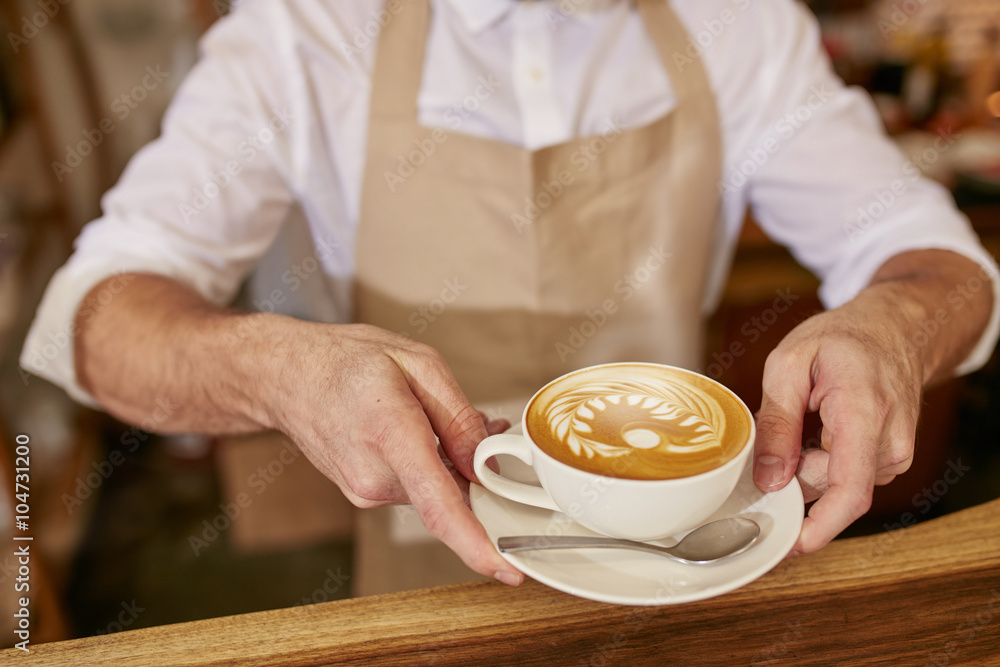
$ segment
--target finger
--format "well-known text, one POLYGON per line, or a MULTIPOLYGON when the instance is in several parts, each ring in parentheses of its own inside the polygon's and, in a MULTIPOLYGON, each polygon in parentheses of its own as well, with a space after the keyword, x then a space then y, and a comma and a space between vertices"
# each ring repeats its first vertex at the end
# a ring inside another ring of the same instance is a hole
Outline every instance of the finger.
POLYGON ((811 358, 799 358, 773 351, 766 361, 762 382, 763 396, 756 424, 757 430, 753 476, 756 486, 763 491, 775 491, 784 487, 792 478, 796 469, 801 448, 803 418, 807 409, 811 390, 811 358))
POLYGON ((429 443, 424 443, 408 450, 405 463, 391 464, 408 496, 428 531, 450 548, 474 571, 512 585, 517 585, 523 581, 523 575, 500 556, 483 528, 467 506, 461 491, 429 443))
POLYGON ((804 451, 800 457, 796 473, 803 494, 804 502, 809 503, 823 495, 829 489, 828 476, 828 469, 829 455, 826 451, 813 449, 804 451))
POLYGON ((465 477, 456 469, 451 461, 445 455, 439 445, 438 450, 438 455, 449 474, 458 487, 462 495, 463 501, 466 506, 470 506, 470 481, 465 477))
POLYGON ((510 421, 504 418, 493 419, 486 413, 479 409, 478 413, 484 422, 488 435, 496 435, 504 432, 510 428, 510 421))
POLYGON ((397 355, 394 360, 404 373, 411 390, 421 405, 444 450, 459 472, 469 480, 476 481, 473 466, 473 458, 476 447, 488 434, 486 426, 479 412, 474 408, 460 388, 442 356, 431 348, 422 346, 418 353, 397 355))
POLYGON ((820 413, 826 430, 830 431, 831 450, 828 465, 829 490, 813 505, 804 523, 796 548, 799 552, 810 553, 821 549, 870 508, 875 479, 876 447, 883 430, 884 419, 876 406, 876 401, 865 397, 865 392, 842 390, 821 397, 820 413))
POLYGON ((488 435, 495 435, 503 433, 510 429, 511 423, 505 419, 498 419, 496 420, 490 420, 486 421, 486 428, 488 435))
MULTIPOLYGON (((913 444, 912 439, 916 437, 904 435, 897 445, 892 442, 893 436, 888 434, 892 429, 886 428, 880 445, 877 449, 877 475, 875 484, 879 486, 888 484, 897 476, 907 471, 911 466, 913 459, 913 444)), ((831 452, 832 444, 828 436, 829 432, 824 430, 820 448, 826 452, 831 452)), ((915 425, 912 431, 915 435, 915 425)))
POLYGON ((911 410, 907 410, 905 406, 897 405, 890 412, 880 445, 877 451, 877 475, 879 479, 901 475, 911 467, 914 455, 914 447, 916 435, 917 415, 911 410))

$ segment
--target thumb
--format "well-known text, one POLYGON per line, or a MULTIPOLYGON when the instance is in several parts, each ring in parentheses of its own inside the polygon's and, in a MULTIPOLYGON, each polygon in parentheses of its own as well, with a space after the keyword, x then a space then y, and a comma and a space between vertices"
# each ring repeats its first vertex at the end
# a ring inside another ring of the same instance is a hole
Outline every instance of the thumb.
POLYGON ((794 475, 797 467, 801 449, 803 420, 808 404, 810 391, 809 368, 799 369, 773 352, 766 363, 762 383, 763 394, 761 406, 757 416, 753 474, 755 484, 762 492, 777 491, 787 485, 794 475))

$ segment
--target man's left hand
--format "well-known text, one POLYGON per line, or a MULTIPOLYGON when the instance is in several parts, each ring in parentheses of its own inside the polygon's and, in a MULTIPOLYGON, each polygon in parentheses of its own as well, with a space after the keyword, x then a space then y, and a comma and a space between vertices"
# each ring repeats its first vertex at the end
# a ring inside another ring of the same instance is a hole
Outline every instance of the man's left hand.
POLYGON ((971 276, 983 276, 977 264, 952 252, 931 250, 910 252, 893 258, 882 267, 866 290, 845 306, 812 317, 795 328, 769 355, 763 374, 763 399, 757 419, 754 471, 755 484, 763 491, 779 491, 798 473, 807 502, 818 499, 811 508, 793 553, 817 552, 871 507, 874 486, 887 484, 909 468, 914 456, 914 440, 923 388, 930 382, 947 376, 966 357, 980 337, 994 305, 990 280, 976 281, 984 286, 957 309, 948 293, 968 283, 971 276), (818 411, 823 423, 820 449, 801 449, 804 414, 818 411), (934 336, 914 336, 924 323, 939 315, 944 308, 946 319, 934 336))

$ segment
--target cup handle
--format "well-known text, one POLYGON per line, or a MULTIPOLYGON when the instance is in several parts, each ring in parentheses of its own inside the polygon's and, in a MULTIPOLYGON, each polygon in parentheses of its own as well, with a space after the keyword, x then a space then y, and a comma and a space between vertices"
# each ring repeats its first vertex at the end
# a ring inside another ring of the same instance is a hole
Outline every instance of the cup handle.
POLYGON ((486 438, 479 444, 474 457, 474 470, 480 482, 490 491, 510 500, 521 503, 555 511, 561 511, 543 488, 510 480, 491 470, 486 464, 489 459, 499 454, 507 454, 516 457, 527 465, 532 466, 532 454, 529 443, 523 435, 509 434, 498 434, 486 438))

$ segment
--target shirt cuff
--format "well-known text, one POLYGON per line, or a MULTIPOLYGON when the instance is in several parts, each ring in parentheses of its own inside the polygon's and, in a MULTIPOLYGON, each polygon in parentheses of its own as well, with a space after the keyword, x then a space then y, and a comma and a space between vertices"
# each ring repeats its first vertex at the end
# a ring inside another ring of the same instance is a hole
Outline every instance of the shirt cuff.
POLYGON ((103 408, 99 402, 79 384, 75 370, 74 345, 78 321, 86 322, 88 313, 78 312, 81 303, 94 287, 107 279, 111 278, 96 296, 96 308, 109 304, 129 281, 127 273, 138 272, 149 272, 148 263, 144 266, 142 260, 136 259, 113 266, 100 266, 82 267, 71 262, 57 271, 50 281, 26 338, 19 361, 23 369, 62 388, 78 403, 99 410, 103 408))
POLYGON ((964 236, 950 235, 918 234, 902 240, 898 240, 875 251, 866 253, 864 257, 851 265, 850 276, 844 275, 825 281, 820 290, 820 298, 828 309, 836 308, 852 299, 866 287, 880 267, 894 256, 910 251, 935 249, 952 251, 977 263, 981 270, 963 285, 957 285, 947 296, 946 310, 957 310, 964 306, 967 300, 966 294, 978 292, 988 284, 993 286, 994 303, 989 321, 977 344, 966 358, 953 372, 953 376, 961 376, 982 368, 991 357, 1000 336, 1000 271, 994 258, 982 246, 970 228, 964 236))

